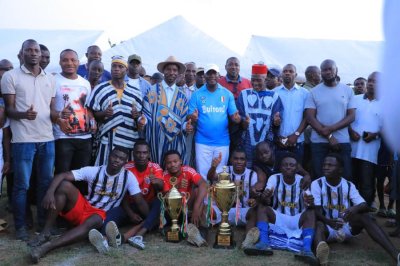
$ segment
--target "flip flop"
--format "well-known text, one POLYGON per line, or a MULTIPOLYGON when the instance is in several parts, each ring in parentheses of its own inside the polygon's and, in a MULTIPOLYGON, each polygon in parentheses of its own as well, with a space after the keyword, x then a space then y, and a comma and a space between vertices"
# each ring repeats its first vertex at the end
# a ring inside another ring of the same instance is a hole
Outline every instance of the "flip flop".
POLYGON ((7 221, 6 221, 2 219, 0 219, 0 232, 5 231, 7 229, 8 225, 7 221))

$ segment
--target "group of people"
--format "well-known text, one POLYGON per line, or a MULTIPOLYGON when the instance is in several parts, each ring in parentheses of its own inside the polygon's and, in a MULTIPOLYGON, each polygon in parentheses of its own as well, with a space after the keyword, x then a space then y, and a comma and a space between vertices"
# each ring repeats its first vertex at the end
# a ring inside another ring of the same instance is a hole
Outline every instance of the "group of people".
MULTIPOLYGON (((392 174, 393 158, 398 159, 382 141, 382 117, 375 90, 380 73, 372 72, 367 79, 358 78, 355 82, 355 92, 339 80, 337 63, 327 58, 319 66, 309 66, 305 71, 306 83, 296 84, 297 70, 295 65, 287 64, 280 70, 261 63, 253 64, 250 81, 240 75, 240 61, 234 57, 228 58, 225 65, 226 75, 222 76, 218 65, 212 63, 198 68, 194 62, 182 63, 172 55, 157 65, 158 72, 146 80, 143 73, 142 58, 135 53, 127 58, 117 55, 112 57, 111 72, 106 71, 101 60, 102 52, 98 46, 88 46, 86 64, 79 64, 79 56, 73 49, 64 49, 59 56, 61 73, 50 74, 44 71, 51 57, 47 48, 31 39, 24 41, 18 56, 21 66, 14 68, 6 58, 0 61, 1 94, 4 102, 0 107, 0 118, 3 159, 1 163, 3 174, 13 173, 7 184, 11 195, 16 237, 30 244, 32 261, 36 262, 50 251, 86 238, 103 254, 125 242, 139 249, 145 249, 143 238, 148 231, 169 226, 170 219, 157 193, 168 193, 174 184, 179 192, 191 194, 187 204, 188 211, 183 220, 182 234, 187 234, 187 241, 196 246, 206 245, 208 226, 221 222, 221 212, 211 199, 207 186, 218 181, 218 175, 226 165, 232 181, 241 185, 240 201, 229 212, 228 222, 246 226, 246 236, 241 246, 247 255, 273 255, 273 248, 293 251, 296 257, 309 263, 327 265, 330 241, 344 241, 364 230, 398 262, 399 253, 386 234, 370 216, 377 188, 380 205, 378 214, 382 216, 394 215, 393 201, 385 208, 383 189, 385 177, 391 177, 392 193, 396 201, 398 182, 392 174), (29 240, 27 209, 31 203, 27 191, 34 186, 36 190, 38 236, 29 240), (61 218, 72 226, 58 237, 53 237, 61 218), (131 226, 124 234, 120 233, 119 226, 131 226)), ((400 235, 400 218, 396 228, 394 235, 400 235)))

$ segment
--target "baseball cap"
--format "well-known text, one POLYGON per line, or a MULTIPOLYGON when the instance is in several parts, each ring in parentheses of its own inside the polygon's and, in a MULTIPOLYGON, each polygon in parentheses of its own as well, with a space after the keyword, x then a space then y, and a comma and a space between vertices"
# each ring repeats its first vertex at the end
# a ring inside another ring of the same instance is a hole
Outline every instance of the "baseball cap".
POLYGON ((131 55, 128 57, 128 62, 129 64, 132 60, 136 60, 140 62, 138 63, 142 63, 141 57, 139 55, 135 54, 131 55))
POLYGON ((204 70, 205 73, 209 72, 207 71, 213 70, 217 72, 218 74, 219 72, 219 67, 215 64, 207 64, 204 70))

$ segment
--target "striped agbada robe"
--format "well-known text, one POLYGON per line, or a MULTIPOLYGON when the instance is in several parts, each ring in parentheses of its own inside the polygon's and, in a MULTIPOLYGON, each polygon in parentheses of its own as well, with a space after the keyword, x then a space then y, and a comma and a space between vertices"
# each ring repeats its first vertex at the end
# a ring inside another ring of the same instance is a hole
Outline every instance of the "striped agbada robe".
POLYGON ((184 90, 180 87, 176 87, 170 106, 168 106, 167 97, 161 83, 152 86, 152 87, 143 98, 143 112, 147 118, 146 135, 146 141, 150 144, 151 152, 151 160, 159 165, 163 165, 163 154, 169 150, 177 150, 181 155, 184 166, 186 163, 186 142, 184 132, 184 124, 188 110, 188 102, 184 90))
POLYGON ((106 119, 99 127, 99 133, 100 143, 95 165, 102 165, 107 163, 109 154, 115 146, 121 146, 126 148, 132 150, 135 142, 139 139, 139 134, 137 130, 137 123, 133 118, 131 112, 133 103, 135 104, 138 111, 142 111, 142 95, 140 89, 125 83, 125 88, 121 90, 122 94, 118 94, 114 86, 113 86, 110 81, 99 84, 92 93, 88 102, 88 108, 95 112, 106 110, 111 102, 113 107, 113 116, 106 119))

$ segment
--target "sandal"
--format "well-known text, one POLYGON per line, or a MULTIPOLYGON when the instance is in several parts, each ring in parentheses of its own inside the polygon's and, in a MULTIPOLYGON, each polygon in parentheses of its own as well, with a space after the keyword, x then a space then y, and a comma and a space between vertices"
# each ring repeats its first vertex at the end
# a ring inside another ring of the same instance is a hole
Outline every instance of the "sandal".
POLYGON ((143 241, 143 236, 134 236, 128 239, 128 243, 132 246, 141 250, 143 250, 145 247, 145 245, 143 241))
POLYGON ((1 219, 0 220, 0 232, 6 230, 8 226, 8 224, 5 220, 1 219))
POLYGON ((31 247, 36 247, 40 246, 45 243, 49 241, 51 236, 51 234, 39 234, 38 236, 28 242, 27 245, 31 247))
POLYGON ((388 218, 392 218, 392 219, 396 218, 396 211, 393 209, 388 209, 387 212, 387 216, 388 218))
POLYGON ((386 209, 384 208, 380 208, 377 213, 377 216, 386 218, 388 216, 387 213, 386 209))

